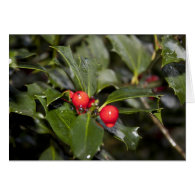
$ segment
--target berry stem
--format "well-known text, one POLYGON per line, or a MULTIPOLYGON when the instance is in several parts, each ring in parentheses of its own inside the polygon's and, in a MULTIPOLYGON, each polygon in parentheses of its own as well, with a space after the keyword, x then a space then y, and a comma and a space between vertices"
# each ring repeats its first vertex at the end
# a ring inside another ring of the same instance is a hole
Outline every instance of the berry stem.
POLYGON ((63 100, 69 103, 71 103, 71 102, 63 98, 60 98, 63 100))
MULTIPOLYGON (((177 150, 184 159, 186 159, 186 156, 183 150, 182 149, 175 141, 171 136, 168 130, 169 129, 166 129, 162 123, 151 113, 149 113, 150 116, 153 122, 158 126, 160 130, 164 135, 172 146, 173 148, 177 150)), ((146 102, 144 98, 140 98, 145 108, 150 109, 150 107, 148 103, 146 102)))

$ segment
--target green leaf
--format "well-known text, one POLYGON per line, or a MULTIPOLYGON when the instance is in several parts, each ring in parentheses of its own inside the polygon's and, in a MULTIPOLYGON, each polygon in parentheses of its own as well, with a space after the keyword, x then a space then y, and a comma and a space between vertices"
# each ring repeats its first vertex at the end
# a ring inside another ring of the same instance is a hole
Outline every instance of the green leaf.
POLYGON ((64 105, 58 108, 47 112, 46 117, 56 135, 65 143, 69 145, 71 144, 71 139, 70 134, 71 128, 71 124, 75 119, 76 118, 75 115, 74 111, 73 111, 68 103, 64 103, 64 105))
POLYGON ((81 71, 84 78, 85 88, 85 92, 87 92, 88 96, 91 97, 96 91, 97 87, 96 70, 95 66, 95 62, 90 60, 91 59, 81 58, 81 71))
POLYGON ((47 105, 48 107, 50 103, 51 104, 54 101, 58 99, 64 95, 64 93, 61 93, 48 85, 42 82, 38 82, 31 84, 27 85, 28 90, 28 94, 32 96, 36 96, 37 98, 37 96, 46 97, 47 99, 47 105))
POLYGON ((50 82, 52 83, 54 87, 58 87, 62 90, 63 89, 74 89, 74 87, 71 81, 64 70, 61 68, 53 68, 48 70, 49 78, 50 82))
POLYGON ((9 101, 10 112, 14 112, 23 115, 25 115, 33 117, 36 111, 36 105, 34 99, 30 96, 29 96, 27 92, 21 92, 11 87, 10 90, 10 103, 9 101))
POLYGON ((110 69, 105 69, 98 72, 98 84, 97 91, 98 93, 103 89, 109 86, 114 86, 115 88, 119 88, 117 87, 118 81, 118 80, 114 71, 110 69))
POLYGON ((104 131, 103 130, 100 126, 98 126, 95 120, 91 118, 89 114, 84 114, 79 116, 78 116, 72 125, 71 131, 72 139, 72 145, 71 145, 74 155, 78 158, 83 160, 92 159, 96 152, 97 152, 98 148, 102 142, 103 138, 104 131))
POLYGON ((102 37, 94 35, 91 35, 86 38, 87 45, 84 41, 81 46, 76 48, 77 54, 84 57, 88 58, 92 58, 96 60, 97 64, 99 70, 105 68, 107 68, 109 64, 109 54, 103 42, 102 37))
POLYGON ((46 96, 39 95, 35 95, 35 98, 39 100, 45 111, 46 114, 48 110, 47 107, 47 103, 45 97, 46 96))
POLYGON ((14 58, 13 57, 17 59, 24 59, 30 57, 37 54, 30 52, 26 49, 22 48, 22 49, 15 50, 10 52, 10 58, 14 58))
POLYGON ((178 63, 173 63, 165 65, 162 69, 162 71, 166 81, 168 82, 170 88, 171 87, 174 91, 175 93, 178 97, 182 105, 185 101, 186 91, 186 79, 185 68, 185 64, 184 62, 180 62, 178 63))
POLYGON ((126 64, 130 70, 134 73, 135 76, 137 76, 141 73, 145 71, 149 65, 151 61, 151 56, 144 47, 137 37, 132 35, 129 37, 125 35, 108 35, 107 38, 111 41, 113 48, 112 52, 113 51, 116 52, 122 59, 126 64))
POLYGON ((61 93, 58 91, 52 88, 50 88, 46 90, 45 93, 47 100, 47 106, 49 106, 49 104, 50 104, 54 101, 58 99, 63 96, 63 93, 61 93))
POLYGON ((99 110, 101 110, 101 108, 102 108, 106 105, 110 103, 124 100, 133 98, 144 97, 158 97, 159 95, 154 94, 151 89, 147 89, 135 87, 132 86, 130 87, 121 88, 111 93, 108 97, 106 101, 101 107, 99 110))
POLYGON ((84 91, 84 79, 81 72, 80 73, 80 69, 78 65, 73 57, 72 51, 71 51, 70 47, 58 46, 54 46, 56 47, 51 47, 57 50, 59 54, 60 54, 71 70, 74 74, 75 78, 74 80, 74 84, 76 84, 78 88, 78 90, 80 90, 84 91))
POLYGON ((159 111, 153 114, 159 121, 163 124, 161 113, 161 110, 159 110, 159 111))
POLYGON ((155 109, 143 109, 129 108, 118 108, 120 114, 132 114, 140 112, 152 112, 160 109, 157 108, 155 109))
POLYGON ((47 71, 44 67, 37 64, 19 64, 13 67, 14 68, 21 68, 28 69, 32 69, 40 71, 47 72, 47 71))
POLYGON ((31 96, 40 95, 45 96, 44 92, 49 88, 51 88, 51 87, 43 82, 37 82, 35 83, 26 85, 28 90, 28 94, 31 96))
POLYGON ((184 48, 175 40, 169 36, 164 36, 162 39, 162 54, 161 52, 162 58, 162 67, 163 67, 167 64, 169 64, 175 62, 185 61, 186 57, 186 52, 184 48))
POLYGON ((36 118, 35 116, 34 121, 36 125, 36 127, 35 131, 40 134, 49 134, 51 130, 50 129, 47 125, 44 119, 36 118))
POLYGON ((58 35, 40 35, 51 45, 55 45, 56 43, 56 39, 58 35))
POLYGON ((81 58, 80 61, 80 63, 78 65, 77 63, 73 57, 72 51, 71 51, 70 47, 58 46, 54 47, 51 47, 57 50, 66 62, 74 74, 74 83, 77 89, 77 90, 81 90, 86 92, 90 96, 94 94, 96 90, 97 84, 96 75, 95 62, 89 59, 85 59, 81 58))
POLYGON ((116 137, 120 140, 124 142, 127 148, 128 149, 135 150, 137 147, 138 143, 141 138, 138 133, 137 130, 140 128, 138 127, 128 127, 121 124, 117 122, 115 125, 116 131, 114 133, 116 137))
POLYGON ((40 157, 39 160, 63 160, 63 158, 58 154, 53 146, 51 146, 44 151, 43 152, 40 157))

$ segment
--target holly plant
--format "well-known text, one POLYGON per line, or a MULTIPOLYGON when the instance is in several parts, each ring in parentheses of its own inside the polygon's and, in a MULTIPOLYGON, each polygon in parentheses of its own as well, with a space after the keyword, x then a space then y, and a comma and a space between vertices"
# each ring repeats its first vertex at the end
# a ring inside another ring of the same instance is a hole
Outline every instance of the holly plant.
MULTIPOLYGON (((162 132, 173 148, 185 159, 185 154, 181 148, 171 136, 168 129, 164 126, 162 114, 162 110, 167 109, 162 106, 162 102, 164 95, 164 91, 171 90, 174 97, 178 100, 181 107, 185 105, 185 36, 179 35, 150 35, 151 43, 147 44, 142 38, 142 36, 128 35, 58 35, 10 35, 10 54, 9 58, 10 74, 10 118, 13 113, 22 117, 30 118, 33 125, 29 128, 29 123, 22 125, 23 129, 31 128, 35 133, 43 135, 50 135, 52 138, 49 146, 43 148, 40 155, 37 158, 41 160, 78 159, 84 160, 97 159, 114 159, 104 147, 104 134, 107 133, 115 139, 124 143, 124 150, 135 151, 139 145, 145 138, 139 134, 142 122, 130 124, 123 119, 123 116, 130 118, 134 115, 143 114, 148 117, 145 123, 154 123, 162 132), (21 36, 24 42, 21 43, 21 36)), ((16 141, 11 133, 10 138, 10 143, 14 145, 16 141)), ((42 143, 41 138, 38 143, 42 143)))

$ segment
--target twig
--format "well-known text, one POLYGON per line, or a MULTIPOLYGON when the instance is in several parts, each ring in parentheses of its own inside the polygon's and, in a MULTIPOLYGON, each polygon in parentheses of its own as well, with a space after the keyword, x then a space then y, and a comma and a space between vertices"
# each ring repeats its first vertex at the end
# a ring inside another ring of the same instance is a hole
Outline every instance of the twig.
MULTIPOLYGON (((169 132, 159 120, 151 113, 149 113, 150 116, 154 123, 158 126, 161 131, 165 136, 172 146, 174 148, 181 154, 184 159, 186 159, 186 156, 184 152, 180 146, 175 142, 169 133, 169 132)), ((146 102, 144 98, 140 98, 143 104, 146 109, 150 109, 150 107, 148 103, 146 102)))

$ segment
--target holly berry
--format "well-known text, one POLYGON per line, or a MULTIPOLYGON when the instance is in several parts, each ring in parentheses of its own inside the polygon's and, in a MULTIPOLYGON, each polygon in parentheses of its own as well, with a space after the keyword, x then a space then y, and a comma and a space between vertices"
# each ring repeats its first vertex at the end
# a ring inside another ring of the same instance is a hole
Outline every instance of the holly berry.
POLYGON ((154 82, 159 80, 159 77, 155 75, 152 75, 150 76, 146 79, 147 84, 148 83, 154 82))
POLYGON ((119 115, 119 111, 118 110, 115 106, 110 105, 106 105, 108 106, 103 107, 101 111, 100 112, 100 117, 107 127, 113 127, 115 124, 117 120, 119 115))
POLYGON ((70 90, 69 91, 69 96, 72 100, 72 98, 74 94, 75 93, 70 90))
POLYGON ((81 108, 86 109, 89 102, 89 98, 87 94, 88 93, 86 93, 83 91, 78 91, 76 92, 75 92, 72 98, 72 101, 73 105, 77 108, 75 109, 81 108))
MULTIPOLYGON (((70 90, 66 90, 65 92, 64 90, 64 93, 68 93, 69 97, 69 100, 72 99, 72 98, 74 94, 75 93, 70 90)), ((69 103, 71 102, 63 98, 60 98, 69 103)))
POLYGON ((64 90, 64 93, 68 92, 70 98, 72 99, 72 98, 74 94, 74 92, 70 90, 66 90, 65 92, 64 90))
POLYGON ((152 90, 157 93, 157 92, 161 92, 165 90, 166 87, 164 86, 158 86, 160 87, 156 87, 152 90))
POLYGON ((95 103, 95 99, 91 97, 89 100, 89 102, 87 108, 91 108, 95 103))

